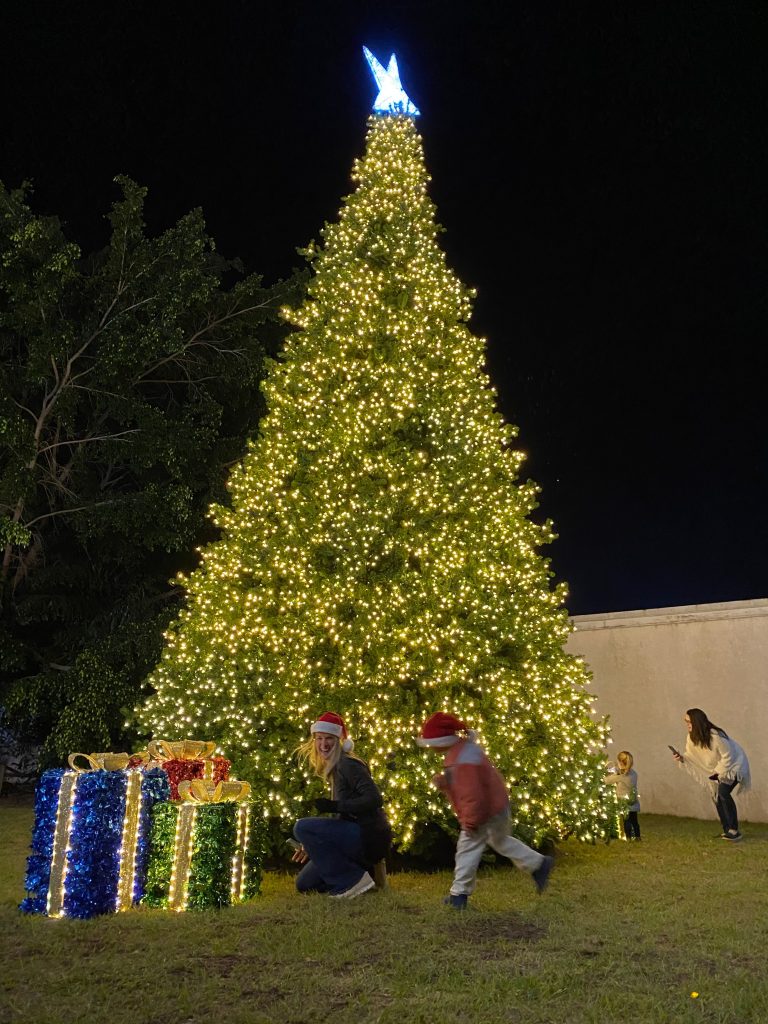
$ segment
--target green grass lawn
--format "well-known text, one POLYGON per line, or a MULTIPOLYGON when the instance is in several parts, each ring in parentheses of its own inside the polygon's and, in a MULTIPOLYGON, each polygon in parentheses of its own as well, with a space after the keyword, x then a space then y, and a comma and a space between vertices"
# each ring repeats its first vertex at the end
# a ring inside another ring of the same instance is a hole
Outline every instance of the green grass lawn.
POLYGON ((548 891, 539 898, 529 878, 505 866, 483 868, 470 911, 462 915, 440 905, 449 884, 449 874, 394 873, 390 890, 343 903, 295 895, 289 874, 267 873, 261 898, 227 911, 179 915, 145 909, 86 922, 26 917, 17 912, 32 819, 32 809, 0 802, 0 916, 2 943, 0 1020, 32 1024, 210 1024, 336 1022, 360 1024, 487 1024, 578 1024, 584 1022, 767 1024, 768 986, 765 973, 768 938, 768 825, 744 825, 745 840, 736 846, 714 838, 718 823, 641 815, 643 843, 590 847, 568 842, 560 848, 548 891))

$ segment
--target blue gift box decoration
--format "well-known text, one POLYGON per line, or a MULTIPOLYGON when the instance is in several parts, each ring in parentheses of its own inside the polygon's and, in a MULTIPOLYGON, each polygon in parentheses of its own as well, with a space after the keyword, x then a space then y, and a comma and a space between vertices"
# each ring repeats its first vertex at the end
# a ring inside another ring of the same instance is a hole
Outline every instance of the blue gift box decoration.
POLYGON ((161 768, 128 768, 128 754, 77 754, 70 757, 71 770, 55 769, 43 773, 36 792, 34 828, 25 884, 28 895, 20 905, 21 911, 55 917, 85 918, 127 909, 141 899, 146 874, 151 808, 155 803, 169 799, 170 789, 167 776, 161 768), (77 766, 77 759, 85 757, 89 765, 84 769, 77 766))

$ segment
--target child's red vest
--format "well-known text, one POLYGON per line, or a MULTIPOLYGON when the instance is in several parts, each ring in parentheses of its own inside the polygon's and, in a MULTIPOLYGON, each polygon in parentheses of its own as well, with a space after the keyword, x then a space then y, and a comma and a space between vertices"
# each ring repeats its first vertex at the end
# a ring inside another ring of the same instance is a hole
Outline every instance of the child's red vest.
POLYGON ((479 745, 468 739, 463 739, 450 748, 445 758, 443 773, 436 785, 448 796, 463 830, 474 831, 491 818, 505 810, 510 801, 504 780, 479 745))

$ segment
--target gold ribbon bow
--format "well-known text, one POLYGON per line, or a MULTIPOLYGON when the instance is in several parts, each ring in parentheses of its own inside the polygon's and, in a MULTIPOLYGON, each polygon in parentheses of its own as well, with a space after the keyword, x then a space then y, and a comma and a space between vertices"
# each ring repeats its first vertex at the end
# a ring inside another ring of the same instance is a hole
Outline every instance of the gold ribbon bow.
POLYGON ((71 769, 78 773, 99 770, 115 771, 126 768, 130 759, 130 755, 126 753, 103 752, 90 754, 82 753, 71 753, 67 759, 71 769), (88 763, 87 767, 81 767, 75 761, 80 758, 84 758, 88 763))
POLYGON ((214 756, 216 743, 207 741, 188 740, 170 742, 163 740, 153 740, 148 744, 147 751, 150 757, 160 761, 179 759, 180 760, 207 760, 214 756))
POLYGON ((250 795, 251 787, 249 783, 237 780, 226 781, 215 784, 209 781, 197 779, 179 781, 178 790, 180 799, 191 803, 202 804, 243 801, 250 795))

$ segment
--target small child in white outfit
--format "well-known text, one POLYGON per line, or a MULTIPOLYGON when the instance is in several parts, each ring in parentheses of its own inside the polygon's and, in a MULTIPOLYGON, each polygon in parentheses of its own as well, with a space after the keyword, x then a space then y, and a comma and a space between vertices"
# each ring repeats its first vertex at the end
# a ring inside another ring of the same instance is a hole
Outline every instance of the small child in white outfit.
POLYGON ((638 816, 640 805, 638 797, 638 777, 636 772, 633 768, 633 755, 628 751, 620 751, 616 758, 617 771, 606 776, 604 780, 606 784, 615 785, 618 798, 624 801, 626 810, 623 822, 623 827, 625 838, 632 841, 640 841, 641 837, 638 816))

